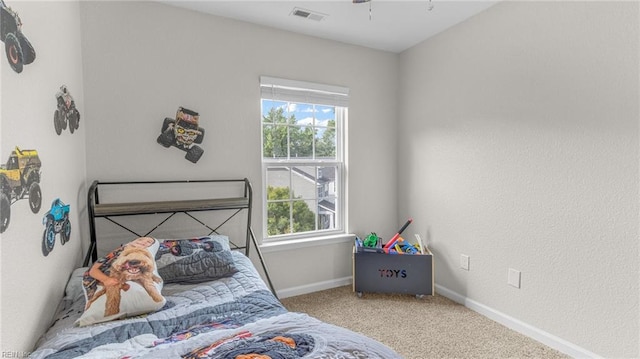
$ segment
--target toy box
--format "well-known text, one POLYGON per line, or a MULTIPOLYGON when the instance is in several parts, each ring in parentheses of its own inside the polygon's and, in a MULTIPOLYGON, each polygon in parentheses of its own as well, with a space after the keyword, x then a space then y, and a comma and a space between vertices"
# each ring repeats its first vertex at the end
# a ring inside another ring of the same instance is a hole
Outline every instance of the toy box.
POLYGON ((359 297, 365 292, 415 294, 418 298, 427 295, 434 295, 434 265, 432 253, 427 249, 424 254, 387 254, 361 250, 354 246, 353 253, 353 289, 359 297))

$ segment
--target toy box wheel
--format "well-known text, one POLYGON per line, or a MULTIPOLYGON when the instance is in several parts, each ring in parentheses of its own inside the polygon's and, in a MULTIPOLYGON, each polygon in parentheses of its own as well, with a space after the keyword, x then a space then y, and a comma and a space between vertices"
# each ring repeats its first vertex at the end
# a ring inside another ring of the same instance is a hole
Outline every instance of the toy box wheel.
POLYGON ((356 294, 358 298, 362 298, 363 294, 363 292, 356 292, 356 294))

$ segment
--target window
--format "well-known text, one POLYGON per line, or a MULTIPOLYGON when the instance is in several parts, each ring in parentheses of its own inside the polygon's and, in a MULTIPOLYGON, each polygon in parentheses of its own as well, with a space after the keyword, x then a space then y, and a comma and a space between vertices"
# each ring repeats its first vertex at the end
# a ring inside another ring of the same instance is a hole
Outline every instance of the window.
POLYGON ((323 234, 341 233, 344 229, 344 131, 348 109, 348 88, 266 77, 261 77, 261 98, 262 164, 264 191, 263 209, 266 214, 263 225, 267 240, 281 240, 323 234))

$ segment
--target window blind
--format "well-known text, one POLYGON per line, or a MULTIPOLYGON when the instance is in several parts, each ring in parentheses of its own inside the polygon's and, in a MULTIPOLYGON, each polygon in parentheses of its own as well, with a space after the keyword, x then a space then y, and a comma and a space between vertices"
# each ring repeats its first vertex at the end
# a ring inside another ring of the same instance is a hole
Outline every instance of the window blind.
POLYGON ((292 80, 264 76, 260 76, 261 98, 266 99, 317 104, 346 107, 348 106, 348 99, 349 89, 345 87, 292 80))

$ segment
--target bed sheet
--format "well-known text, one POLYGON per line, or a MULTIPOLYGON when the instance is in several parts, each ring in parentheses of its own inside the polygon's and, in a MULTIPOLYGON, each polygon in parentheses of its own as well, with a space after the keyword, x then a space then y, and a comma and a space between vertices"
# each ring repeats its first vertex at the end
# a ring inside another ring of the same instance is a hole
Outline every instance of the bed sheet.
POLYGON ((236 358, 244 355, 259 354, 276 359, 303 358, 401 358, 398 354, 383 344, 361 334, 323 322, 302 313, 288 312, 268 289, 249 259, 238 252, 233 252, 235 264, 238 269, 232 276, 205 283, 184 285, 175 284, 167 285, 163 290, 167 303, 160 311, 141 316, 83 327, 78 327, 73 324, 81 316, 84 306, 84 296, 78 293, 74 280, 79 280, 80 269, 74 272, 57 312, 53 325, 40 339, 30 358, 201 358, 236 358))

